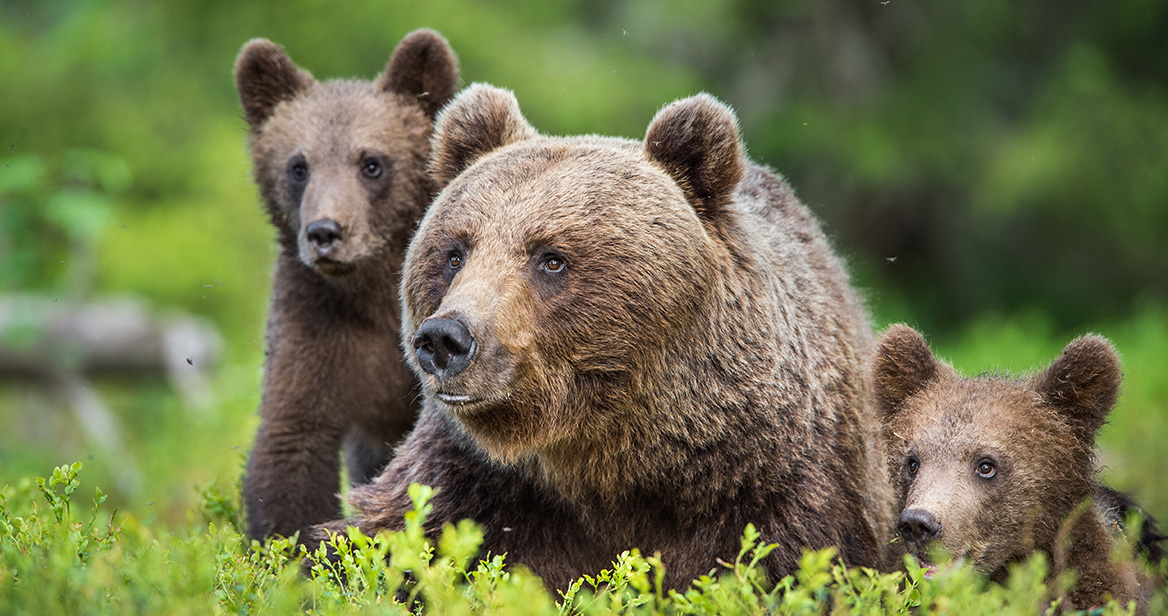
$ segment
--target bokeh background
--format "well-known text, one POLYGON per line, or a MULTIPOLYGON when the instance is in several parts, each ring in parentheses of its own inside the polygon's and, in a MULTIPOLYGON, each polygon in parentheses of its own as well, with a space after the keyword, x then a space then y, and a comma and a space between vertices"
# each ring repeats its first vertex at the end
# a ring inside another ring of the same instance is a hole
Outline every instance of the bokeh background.
POLYGON ((1101 438, 1100 464, 1108 482, 1133 494, 1168 522, 1168 12, 1160 0, 1053 0, 926 3, 901 0, 586 1, 580 0, 366 2, 170 0, 3 0, 0 8, 0 349, 20 358, 54 344, 46 372, 0 364, 0 485, 77 459, 121 510, 160 527, 184 523, 198 486, 236 483, 254 431, 263 357, 263 333, 274 242, 249 176, 245 131, 230 71, 244 41, 261 35, 282 44, 296 62, 319 78, 376 76, 405 32, 424 26, 442 31, 460 57, 464 84, 480 80, 513 89, 532 124, 549 134, 600 133, 640 138, 657 108, 674 99, 705 90, 736 107, 750 156, 782 172, 823 221, 866 296, 877 326, 909 321, 963 372, 1025 372, 1043 366, 1074 336, 1092 330, 1113 339, 1125 361, 1124 394, 1101 438), (177 328, 199 334, 133 369, 89 370, 77 350, 48 333, 54 311, 94 307, 99 332, 145 326, 156 337, 177 328))

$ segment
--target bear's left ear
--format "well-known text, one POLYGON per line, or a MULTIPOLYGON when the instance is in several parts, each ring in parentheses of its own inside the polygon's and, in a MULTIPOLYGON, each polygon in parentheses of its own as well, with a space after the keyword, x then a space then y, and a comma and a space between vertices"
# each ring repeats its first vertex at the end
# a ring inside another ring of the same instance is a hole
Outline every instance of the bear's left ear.
POLYGON ((435 123, 429 173, 439 191, 452 181, 456 176, 482 156, 498 148, 536 135, 536 131, 521 114, 517 100, 511 92, 482 83, 476 83, 469 86, 438 114, 435 123))
POLYGON ((252 39, 241 48, 234 66, 234 78, 248 124, 256 132, 272 114, 279 103, 291 100, 314 83, 312 76, 295 65, 280 46, 266 39, 252 39))
POLYGON ((456 56, 446 40, 437 32, 427 29, 419 29, 408 34, 399 44, 393 53, 384 73, 377 79, 377 86, 382 89, 415 98, 429 117, 433 119, 437 112, 456 94, 458 78, 458 66, 456 56))
POLYGON ((736 116, 731 109, 711 96, 705 93, 674 102, 659 111, 648 128, 643 147, 648 158, 662 167, 681 187, 688 200, 703 219, 714 220, 729 201, 745 173, 745 157, 739 134, 736 116))
POLYGON ((882 421, 886 423, 898 414, 909 397, 921 391, 928 385, 942 376, 949 368, 935 357, 921 334, 908 325, 898 324, 890 326, 877 342, 873 362, 872 379, 878 411, 882 421))
POLYGON ((1095 335, 1088 335, 1079 338, 1068 344, 1057 359, 1047 368, 1033 378, 1031 383, 1035 390, 1050 404, 1062 413, 1067 420, 1079 431, 1080 437, 1086 440, 1092 440, 1116 402, 1122 377, 1122 366, 1116 350, 1105 338, 1095 335))

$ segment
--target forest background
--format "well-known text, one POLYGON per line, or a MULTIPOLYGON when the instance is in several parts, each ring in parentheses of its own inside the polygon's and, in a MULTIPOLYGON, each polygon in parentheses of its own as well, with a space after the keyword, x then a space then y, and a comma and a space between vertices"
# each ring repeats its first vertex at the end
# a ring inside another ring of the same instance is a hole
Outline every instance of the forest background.
MULTIPOLYGON (((3 0, 0 14, 0 299, 35 293, 68 304, 118 297, 138 298, 156 315, 194 314, 215 328, 223 341, 218 361, 205 367, 205 396, 182 396, 163 375, 94 377, 91 390, 116 423, 113 445, 78 418, 73 401, 48 380, 0 377, 0 486, 79 459, 114 507, 160 529, 185 523, 199 484, 236 482, 255 429, 274 238, 251 182, 244 126, 230 71, 244 41, 261 35, 284 45, 295 62, 319 78, 375 76, 405 32, 432 27, 447 37, 461 60, 463 85, 482 80, 514 90, 532 125, 549 134, 597 133, 640 138, 657 108, 675 99, 705 90, 736 108, 751 157, 783 173, 827 229, 867 299, 876 327, 906 321, 922 330, 939 353, 969 375, 988 370, 1021 373, 1044 366, 1077 334, 1097 331, 1115 342, 1126 365, 1123 395, 1101 437, 1100 465, 1109 484, 1131 492, 1162 520, 1168 521, 1168 212, 1168 3, 1152 0, 911 3, 903 0, 739 1, 502 1, 432 0, 427 2, 3 0)), ((37 335, 10 314, 0 346, 36 345, 37 335)))

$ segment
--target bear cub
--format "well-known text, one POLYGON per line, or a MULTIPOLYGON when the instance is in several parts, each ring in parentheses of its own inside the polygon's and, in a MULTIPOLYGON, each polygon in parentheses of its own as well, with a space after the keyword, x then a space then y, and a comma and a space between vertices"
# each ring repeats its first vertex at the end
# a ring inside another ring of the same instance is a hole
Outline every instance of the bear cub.
POLYGON ((272 282, 259 428, 248 462, 243 492, 251 537, 292 534, 341 515, 338 491, 342 445, 351 482, 368 482, 387 462, 391 448, 412 426, 419 408, 413 379, 398 350, 400 269, 409 237, 436 190, 425 174, 434 115, 457 91, 457 61, 447 42, 435 32, 421 29, 406 36, 393 53, 384 72, 373 81, 333 80, 320 83, 293 63, 281 48, 267 40, 255 39, 242 46, 233 74, 247 123, 255 180, 277 235, 279 249, 272 282))
POLYGON ((350 493, 364 533, 401 527, 412 481, 435 486, 430 530, 470 517, 485 529, 482 549, 525 565, 555 588, 608 566, 621 551, 635 547, 664 558, 667 586, 679 587, 735 558, 745 524, 754 523, 765 541, 781 544, 762 564, 774 581, 794 570, 803 548, 837 546, 845 563, 881 566, 892 510, 865 373, 873 342, 867 316, 817 222, 780 177, 746 158, 733 111, 706 94, 675 102, 658 112, 642 141, 596 136, 542 136, 524 118, 512 93, 478 84, 460 93, 438 117, 430 170, 442 189, 411 241, 403 272, 402 343, 426 397, 419 421, 381 476, 350 493))
MULTIPOLYGON (((1051 561, 1051 580, 1069 569, 1077 576, 1067 600, 1080 610, 1102 605, 1112 596, 1122 605, 1134 600, 1142 611, 1145 596, 1133 559, 1112 560, 1116 542, 1125 541, 1120 526, 1134 505, 1121 494, 1098 484, 1095 477, 1095 436, 1116 401, 1122 373, 1119 359, 1111 344, 1099 336, 1085 336, 1071 342, 1051 365, 1029 379, 1016 380, 998 376, 960 377, 955 370, 935 357, 920 334, 908 326, 894 325, 877 341, 873 382, 887 446, 887 461, 897 505, 900 546, 931 570, 942 555, 966 562, 994 581, 1004 581, 1010 564, 1041 550, 1051 561)), ((1154 543, 1162 538, 1148 519, 1141 546, 1153 556, 1162 553, 1154 543)))

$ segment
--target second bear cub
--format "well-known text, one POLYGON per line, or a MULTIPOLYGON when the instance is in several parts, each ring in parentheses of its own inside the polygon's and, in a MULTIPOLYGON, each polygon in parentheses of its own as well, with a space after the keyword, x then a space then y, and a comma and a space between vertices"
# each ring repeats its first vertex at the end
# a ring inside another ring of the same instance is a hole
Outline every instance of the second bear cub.
POLYGON ((1112 493, 1095 481, 1095 436, 1116 401, 1122 372, 1119 359, 1111 344, 1099 336, 1085 336, 1071 342, 1051 365, 1030 379, 1016 380, 993 376, 963 378, 933 355, 922 336, 909 326, 892 326, 878 342, 873 380, 887 445, 888 465, 897 499, 898 529, 904 548, 928 566, 940 551, 966 562, 997 582, 1008 574, 1008 565, 1041 550, 1051 559, 1052 578, 1069 569, 1075 571, 1077 580, 1067 598, 1079 610, 1104 604, 1110 595, 1124 605, 1133 600, 1142 603, 1137 571, 1131 559, 1116 561, 1110 558, 1119 536, 1116 515, 1109 506, 1112 493))

